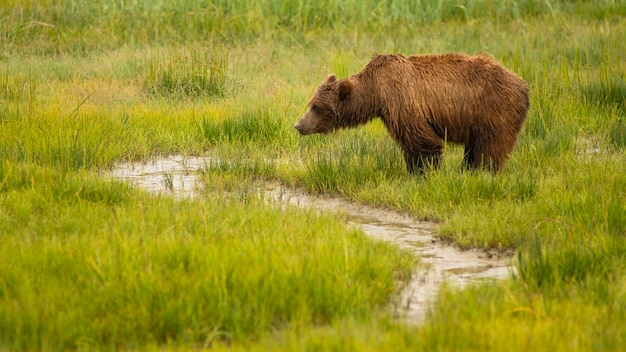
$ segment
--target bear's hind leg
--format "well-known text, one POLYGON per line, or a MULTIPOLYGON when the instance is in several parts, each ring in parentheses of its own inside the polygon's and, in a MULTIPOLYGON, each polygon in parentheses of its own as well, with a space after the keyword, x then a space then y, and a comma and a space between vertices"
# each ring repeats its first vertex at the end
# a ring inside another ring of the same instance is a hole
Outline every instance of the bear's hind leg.
POLYGON ((503 144, 501 140, 499 144, 492 142, 487 144, 484 140, 479 143, 475 143, 472 145, 465 147, 464 164, 467 167, 473 169, 481 169, 496 172, 502 168, 513 148, 514 143, 509 143, 503 144))

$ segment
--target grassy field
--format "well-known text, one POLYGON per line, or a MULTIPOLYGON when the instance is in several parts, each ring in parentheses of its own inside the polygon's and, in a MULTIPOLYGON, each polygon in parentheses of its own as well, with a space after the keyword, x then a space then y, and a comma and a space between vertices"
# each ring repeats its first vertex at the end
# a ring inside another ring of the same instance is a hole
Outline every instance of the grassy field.
POLYGON ((623 350, 626 341, 626 1, 505 0, 375 1, 288 0, 234 1, 46 1, 0 0, 0 350, 130 349, 335 350, 623 350), (441 169, 420 177, 407 174, 400 152, 378 121, 358 129, 302 138, 292 128, 314 90, 330 72, 344 78, 361 70, 373 53, 432 53, 447 52, 489 53, 525 79, 531 88, 531 110, 516 150, 501 174, 462 171, 462 148, 447 144, 441 169), (387 308, 420 259, 345 226, 341 217, 293 208, 279 209, 257 199, 253 190, 267 180, 403 212, 440 223, 439 236, 462 247, 516 252, 517 278, 458 291, 445 286, 425 324, 416 326, 392 320, 387 308), (211 155, 217 160, 202 174, 206 188, 196 200, 179 200, 151 195, 103 177, 119 161, 142 160, 166 154, 211 155))

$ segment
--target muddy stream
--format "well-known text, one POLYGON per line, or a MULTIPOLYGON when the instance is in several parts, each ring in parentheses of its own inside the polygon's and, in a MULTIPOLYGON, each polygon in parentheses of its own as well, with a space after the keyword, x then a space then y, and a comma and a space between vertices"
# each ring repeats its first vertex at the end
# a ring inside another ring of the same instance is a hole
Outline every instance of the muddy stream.
MULTIPOLYGON (((336 197, 317 197, 276 184, 268 184, 262 194, 271 203, 283 205, 289 204, 301 207, 346 214, 349 224, 360 227, 368 235, 382 240, 391 242, 400 247, 411 250, 421 258, 422 264, 412 276, 411 281, 402 293, 401 301, 396 308, 396 313, 410 322, 422 322, 430 305, 434 302, 440 285, 445 282, 452 286, 461 288, 473 282, 502 279, 506 278, 515 271, 510 258, 479 250, 462 251, 452 245, 441 242, 435 235, 437 228, 435 224, 422 221, 417 221, 399 212, 358 204, 336 197)), ((153 160, 145 163, 119 163, 109 174, 110 178, 125 181, 154 193, 167 194, 177 197, 194 197, 201 186, 198 173, 213 159, 206 157, 185 157, 176 155, 153 160)))

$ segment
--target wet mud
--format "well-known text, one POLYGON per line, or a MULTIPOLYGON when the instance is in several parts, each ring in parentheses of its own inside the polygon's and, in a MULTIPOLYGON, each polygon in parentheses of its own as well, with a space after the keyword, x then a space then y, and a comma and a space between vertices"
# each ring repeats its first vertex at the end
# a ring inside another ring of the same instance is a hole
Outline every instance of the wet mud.
MULTIPOLYGON (((411 251, 420 257, 422 264, 413 275, 402 294, 401 300, 396 307, 396 314, 410 322, 422 322, 435 299, 440 285, 445 282, 451 286, 461 288, 469 284, 482 281, 503 279, 515 272, 509 257, 491 254, 481 250, 461 250, 452 245, 440 241, 435 235, 437 228, 436 224, 422 221, 417 221, 399 212, 359 204, 337 197, 314 196, 276 184, 268 184, 261 194, 268 202, 282 206, 289 204, 296 206, 344 214, 351 225, 360 227, 368 236, 393 243, 400 247, 411 251)), ((169 194, 176 197, 193 197, 199 189, 199 171, 212 161, 209 157, 196 157, 168 156, 145 163, 119 163, 109 174, 110 178, 129 182, 148 191, 161 194, 169 194)))

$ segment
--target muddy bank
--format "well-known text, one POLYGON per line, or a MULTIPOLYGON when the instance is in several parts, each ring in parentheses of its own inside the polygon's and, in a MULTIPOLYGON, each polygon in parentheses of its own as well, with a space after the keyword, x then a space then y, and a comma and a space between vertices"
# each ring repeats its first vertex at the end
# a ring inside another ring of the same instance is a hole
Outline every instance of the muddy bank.
MULTIPOLYGON (((289 189, 278 184, 269 184, 260 192, 268 202, 282 206, 287 204, 320 210, 345 214, 352 225, 360 227, 369 236, 394 243, 417 254, 425 265, 417 270, 402 295, 402 299, 397 308, 397 313, 413 322, 419 322, 423 320, 429 306, 436 296, 439 287, 444 281, 461 288, 471 283, 483 280, 494 280, 507 278, 514 270, 508 258, 499 258, 479 250, 462 251, 451 245, 442 243, 435 236, 436 224, 415 220, 401 213, 354 203, 338 197, 314 197, 300 191, 289 189)), ((144 163, 120 163, 109 174, 110 178, 127 181, 134 185, 155 193, 168 194, 177 197, 194 197, 200 187, 198 171, 206 167, 213 159, 202 157, 169 156, 144 163)))

